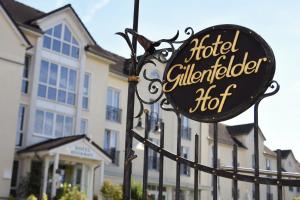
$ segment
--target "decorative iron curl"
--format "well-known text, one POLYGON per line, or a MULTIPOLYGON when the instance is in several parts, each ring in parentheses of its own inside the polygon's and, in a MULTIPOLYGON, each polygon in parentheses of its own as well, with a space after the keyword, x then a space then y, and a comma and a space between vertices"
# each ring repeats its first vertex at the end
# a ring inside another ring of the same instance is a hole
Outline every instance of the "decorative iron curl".
POLYGON ((176 112, 174 113, 178 112, 172 107, 170 107, 171 105, 167 98, 163 98, 160 104, 160 106, 163 110, 167 111, 176 112))
POLYGON ((143 112, 144 108, 144 104, 149 104, 147 105, 153 104, 159 101, 163 95, 163 91, 162 88, 163 84, 162 80, 161 80, 157 78, 151 78, 147 76, 147 70, 146 68, 143 72, 143 76, 145 80, 149 81, 148 87, 148 91, 151 95, 155 95, 158 94, 158 96, 156 98, 148 100, 143 99, 140 95, 138 90, 136 86, 135 91, 138 100, 140 103, 140 109, 136 118, 141 116, 143 112), (159 88, 156 84, 159 84, 160 86, 159 88), (160 88, 162 89, 159 89, 160 88))
POLYGON ((272 89, 272 91, 268 92, 267 92, 260 97, 257 102, 259 103, 261 100, 267 97, 275 95, 280 89, 280 86, 278 82, 274 80, 272 80, 269 85, 268 88, 272 89))
MULTIPOLYGON (((131 53, 131 59, 133 67, 132 71, 134 76, 139 76, 141 72, 147 64, 152 64, 156 66, 155 60, 161 63, 166 64, 173 56, 176 50, 174 45, 183 43, 187 40, 194 35, 194 30, 190 27, 185 28, 185 34, 189 37, 184 40, 178 42, 177 40, 179 36, 179 30, 171 39, 162 39, 154 42, 139 34, 132 29, 126 28, 123 34, 122 32, 115 33, 125 39, 126 42, 130 49, 131 53), (133 38, 136 38, 138 42, 143 48, 145 51, 141 56, 137 57, 133 47, 133 38), (163 48, 158 48, 164 44, 169 47, 163 48)), ((148 86, 148 90, 151 95, 160 94, 154 99, 149 101, 142 99, 138 91, 138 87, 135 87, 135 93, 140 105, 140 109, 136 117, 140 117, 143 113, 144 108, 144 104, 153 104, 159 101, 162 97, 164 93, 162 89, 160 91, 156 84, 160 84, 161 88, 163 84, 162 80, 158 79, 152 79, 148 77, 147 78, 146 69, 143 72, 143 76, 146 80, 150 82, 148 86)), ((167 107, 171 104, 166 100, 168 99, 163 99, 160 104, 162 108, 167 111, 172 111, 177 112, 174 108, 167 107)))

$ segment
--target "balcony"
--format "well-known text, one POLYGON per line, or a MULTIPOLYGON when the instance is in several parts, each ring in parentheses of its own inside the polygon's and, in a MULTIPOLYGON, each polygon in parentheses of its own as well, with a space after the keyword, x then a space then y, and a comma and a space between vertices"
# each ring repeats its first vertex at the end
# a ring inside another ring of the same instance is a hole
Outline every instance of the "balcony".
POLYGON ((121 123, 121 119, 122 111, 120 108, 118 108, 110 106, 107 105, 106 108, 106 119, 110 121, 121 123))
POLYGON ((181 127, 181 137, 182 139, 191 140, 191 128, 187 127, 181 127))
POLYGON ((105 149, 106 152, 110 155, 112 159, 112 163, 116 165, 116 166, 120 166, 119 165, 120 151, 118 150, 115 149, 117 148, 112 148, 108 149, 105 149))

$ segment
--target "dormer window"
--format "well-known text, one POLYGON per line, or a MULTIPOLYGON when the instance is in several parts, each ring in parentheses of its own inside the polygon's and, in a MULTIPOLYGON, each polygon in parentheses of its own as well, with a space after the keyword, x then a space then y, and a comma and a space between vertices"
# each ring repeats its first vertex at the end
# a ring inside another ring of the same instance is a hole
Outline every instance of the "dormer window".
POLYGON ((78 42, 72 34, 70 30, 67 25, 63 24, 58 24, 58 25, 45 31, 45 34, 43 38, 43 47, 45 48, 64 55, 77 59, 79 58, 79 44, 78 42))

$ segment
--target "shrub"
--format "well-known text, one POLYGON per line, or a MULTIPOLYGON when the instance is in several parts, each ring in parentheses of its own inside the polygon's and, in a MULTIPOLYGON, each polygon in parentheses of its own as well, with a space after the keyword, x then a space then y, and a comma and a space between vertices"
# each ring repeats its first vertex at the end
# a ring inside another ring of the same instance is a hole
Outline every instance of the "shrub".
POLYGON ((35 195, 31 194, 27 199, 28 200, 38 200, 36 196, 35 198, 35 195))
POLYGON ((66 184, 66 182, 60 189, 60 191, 56 198, 56 199, 61 200, 88 200, 85 194, 78 189, 78 187, 73 186, 73 188, 70 184, 66 184))
POLYGON ((142 184, 139 182, 137 182, 133 180, 131 184, 131 199, 134 200, 142 200, 142 184))
POLYGON ((111 200, 122 200, 122 189, 120 185, 115 185, 113 184, 109 181, 104 181, 103 186, 101 190, 101 192, 104 198, 111 200))

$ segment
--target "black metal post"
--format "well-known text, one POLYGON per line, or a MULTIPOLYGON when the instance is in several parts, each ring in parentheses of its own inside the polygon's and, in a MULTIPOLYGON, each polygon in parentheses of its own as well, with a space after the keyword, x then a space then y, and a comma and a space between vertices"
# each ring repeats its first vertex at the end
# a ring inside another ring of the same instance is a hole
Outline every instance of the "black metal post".
MULTIPOLYGON (((158 199, 163 199, 163 176, 164 160, 164 156, 160 151, 160 155, 159 172, 159 186, 158 191, 159 191, 158 195, 158 199)), ((160 141, 160 148, 163 149, 164 147, 164 122, 161 122, 161 126, 160 141)))
POLYGON ((176 181, 175 196, 175 200, 180 200, 180 178, 181 168, 181 164, 178 159, 181 155, 181 118, 180 114, 177 114, 177 146, 177 150, 176 167, 176 181))
POLYGON ((233 146, 233 171, 234 175, 233 180, 233 200, 237 200, 238 198, 238 182, 236 176, 236 175, 238 172, 238 163, 237 159, 238 161, 237 154, 237 146, 235 143, 233 146))
MULTIPOLYGON (((142 189, 143 195, 143 200, 147 200, 147 195, 148 177, 148 145, 144 145, 144 158, 143 175, 143 191, 142 189)), ((149 136, 149 130, 150 132, 149 123, 149 114, 148 110, 145 110, 145 140, 148 140, 149 136)))
POLYGON ((213 166, 214 170, 213 175, 213 200, 217 200, 218 194, 218 182, 217 184, 218 178, 217 174, 218 162, 218 123, 214 123, 213 126, 213 133, 214 137, 213 148, 213 166))
POLYGON ((254 172, 255 180, 255 200, 259 200, 260 198, 260 187, 258 179, 259 179, 259 146, 258 129, 258 108, 260 101, 259 101, 255 104, 254 109, 254 158, 255 164, 254 168, 255 174, 254 172))
MULTIPOLYGON (((198 200, 198 177, 199 179, 198 169, 194 167, 194 200, 198 200)), ((197 133, 195 136, 195 156, 194 161, 196 165, 198 163, 199 149, 199 136, 197 133)))
POLYGON ((277 152, 277 186, 278 196, 278 200, 282 200, 282 184, 281 182, 282 178, 282 174, 281 159, 281 150, 279 149, 275 152, 277 152))
MULTIPOLYGON (((132 168, 132 164, 130 156, 131 156, 132 148, 132 137, 129 133, 130 131, 133 127, 134 109, 135 93, 135 89, 137 82, 135 81, 129 81, 128 88, 127 112, 126 125, 125 151, 124 167, 123 182, 123 199, 126 200, 130 200, 131 180, 132 168)), ((139 0, 135 0, 134 9, 133 30, 137 32, 138 28, 139 3, 139 0)), ((132 58, 132 63, 131 67, 129 71, 129 76, 135 76, 136 70, 136 63, 135 59, 132 58)), ((134 53, 136 53, 137 45, 137 40, 134 36, 133 41, 133 45, 134 53)))

